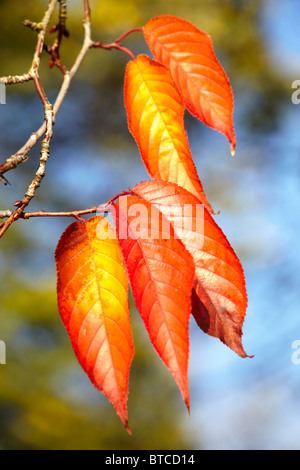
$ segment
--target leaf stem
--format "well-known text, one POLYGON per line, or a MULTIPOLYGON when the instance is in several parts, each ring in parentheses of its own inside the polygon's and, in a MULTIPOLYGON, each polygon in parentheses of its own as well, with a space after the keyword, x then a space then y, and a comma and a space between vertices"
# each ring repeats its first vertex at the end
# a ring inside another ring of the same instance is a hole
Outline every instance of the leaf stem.
POLYGON ((129 30, 124 33, 118 38, 113 42, 119 43, 130 34, 133 32, 142 31, 143 31, 143 28, 141 27, 137 27, 133 28, 129 30))
POLYGON ((95 42, 94 41, 92 47, 98 48, 102 48, 107 50, 116 49, 126 53, 130 56, 132 60, 135 60, 135 57, 131 50, 125 47, 121 44, 121 41, 133 32, 142 31, 144 29, 140 27, 136 27, 129 30, 124 33, 114 41, 111 43, 105 44, 101 41, 95 42))
MULTIPOLYGON (((47 211, 41 210, 33 212, 27 212, 23 213, 22 210, 20 214, 17 218, 21 218, 26 220, 30 218, 39 217, 73 217, 77 218, 83 215, 94 213, 102 213, 109 212, 110 210, 109 206, 117 199, 123 196, 133 194, 130 188, 128 191, 124 191, 114 196, 106 202, 98 206, 94 206, 86 209, 69 211, 47 211)), ((15 202, 15 206, 17 206, 17 211, 5 210, 0 210, 0 219, 10 218, 23 207, 23 200, 15 202)))
POLYGON ((135 57, 131 50, 127 48, 116 42, 117 41, 108 44, 104 44, 100 41, 92 43, 92 47, 105 49, 107 50, 116 49, 122 51, 126 53, 130 56, 132 60, 135 60, 135 57))

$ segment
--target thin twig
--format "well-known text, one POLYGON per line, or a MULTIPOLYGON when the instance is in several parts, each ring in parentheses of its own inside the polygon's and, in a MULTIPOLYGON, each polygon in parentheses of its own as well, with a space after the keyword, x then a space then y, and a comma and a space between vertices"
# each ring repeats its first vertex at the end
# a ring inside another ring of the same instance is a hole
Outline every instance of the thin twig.
MULTIPOLYGON (((63 82, 60 89, 53 107, 53 115, 54 121, 58 112, 68 90, 71 82, 78 70, 84 58, 88 51, 92 46, 93 42, 91 39, 91 24, 89 4, 88 0, 84 0, 85 13, 83 26, 84 28, 84 39, 82 47, 70 71, 65 71, 63 82)), ((1 176, 8 171, 17 167, 21 163, 25 162, 28 158, 28 154, 46 132, 46 125, 44 122, 37 131, 33 132, 27 141, 15 154, 10 156, 4 163, 0 165, 0 176, 1 176)), ((29 79, 33 79, 31 75, 29 79)))
POLYGON ((90 23, 91 21, 91 12, 89 2, 89 0, 83 0, 84 6, 84 10, 85 22, 86 22, 90 23))
MULTIPOLYGON (((120 42, 131 33, 137 31, 142 31, 142 28, 132 28, 123 34, 111 44, 103 44, 101 41, 97 42, 92 41, 91 36, 91 14, 88 0, 83 0, 84 4, 84 24, 83 24, 85 33, 84 40, 81 50, 78 55, 70 72, 66 68, 60 61, 58 57, 55 58, 55 65, 57 65, 64 74, 64 80, 53 107, 53 116, 54 120, 66 94, 70 85, 70 83, 89 49, 93 47, 97 48, 101 48, 109 50, 115 48, 126 53, 134 60, 135 58, 131 51, 120 44, 120 42)), ((15 168, 21 163, 27 161, 29 152, 36 144, 44 134, 46 130, 46 126, 44 122, 39 129, 31 135, 27 141, 15 154, 10 156, 4 163, 0 165, 0 178, 8 171, 15 168)), ((22 76, 10 77, 2 77, 2 81, 5 83, 21 83, 21 81, 31 80, 33 77, 31 72, 22 76)), ((50 47, 44 45, 44 49, 51 54, 50 47)), ((62 21, 62 13, 60 21, 62 21)), ((62 9, 62 2, 60 2, 61 6, 62 9)))
MULTIPOLYGON (((36 133, 33 133, 24 146, 17 153, 14 158, 10 157, 10 163, 16 166, 23 161, 27 154, 43 135, 46 134, 41 147, 41 154, 39 166, 34 178, 28 188, 24 197, 17 208, 0 227, 0 239, 14 221, 21 217, 26 207, 34 196, 36 190, 39 186, 45 174, 45 169, 49 154, 49 145, 52 135, 52 127, 57 113, 65 97, 71 82, 78 70, 86 54, 93 44, 91 37, 91 23, 89 3, 88 0, 84 0, 84 20, 83 24, 84 30, 84 40, 80 51, 70 71, 65 73, 63 82, 54 104, 53 108, 43 94, 43 90, 39 86, 39 81, 37 71, 35 72, 37 76, 35 83, 40 97, 44 104, 45 112, 45 122, 36 133)), ((39 36, 35 55, 35 59, 39 64, 40 56, 44 44, 41 41, 42 36, 39 36)), ((49 14, 49 6, 43 19, 43 25, 49 17, 45 16, 49 14)), ((52 7, 56 1, 52 0, 50 3, 52 7)), ((1 173, 1 164, 0 169, 0 177, 1 173)))
POLYGON ((7 179, 6 177, 2 176, 0 176, 0 181, 5 185, 10 184, 10 183, 7 179))
POLYGON ((131 50, 127 48, 116 42, 108 43, 110 44, 105 44, 100 41, 96 42, 93 42, 92 47, 96 48, 100 48, 108 50, 115 49, 122 51, 128 54, 132 60, 135 60, 135 57, 131 50))
MULTIPOLYGON (((106 202, 100 205, 85 209, 80 210, 68 211, 46 211, 42 210, 31 212, 23 212, 20 216, 20 218, 28 220, 26 219, 37 217, 80 217, 78 216, 94 213, 102 213, 109 212, 109 206, 117 199, 123 196, 130 195, 135 195, 135 193, 128 187, 128 191, 124 191, 114 196, 106 202)), ((0 210, 0 219, 8 218, 12 216, 14 212, 10 210, 0 210)), ((15 206, 21 207, 24 201, 16 201, 15 206)))
POLYGON ((34 196, 36 191, 40 184, 45 174, 45 168, 49 155, 49 145, 52 137, 53 113, 53 108, 48 99, 44 91, 39 78, 39 66, 46 32, 52 15, 57 2, 57 0, 50 0, 47 9, 41 22, 42 27, 38 34, 38 37, 32 64, 30 71, 34 81, 36 89, 40 97, 44 107, 45 122, 46 130, 44 139, 41 146, 41 153, 39 165, 34 178, 28 187, 21 204, 19 206, 3 224, 0 230, 0 237, 3 235, 13 222, 19 218, 26 207, 34 196))
POLYGON ((51 69, 54 65, 55 66, 61 71, 63 75, 67 72, 67 67, 63 64, 62 63, 59 57, 58 52, 56 45, 57 41, 56 40, 52 46, 48 46, 44 43, 44 50, 50 55, 49 66, 51 69))
MULTIPOLYGON (((57 27, 58 27, 60 33, 65 36, 68 37, 69 35, 69 33, 66 27, 67 13, 67 1, 65 0, 59 0, 59 22, 57 27)), ((60 36, 59 41, 60 42, 62 38, 60 36)))
POLYGON ((141 30, 141 28, 135 28, 125 33, 113 43, 104 45, 100 42, 95 44, 91 37, 91 21, 89 0, 83 0, 84 6, 84 20, 83 24, 84 32, 84 38, 82 46, 76 59, 70 71, 64 70, 64 79, 53 107, 49 102, 40 82, 38 72, 42 51, 44 47, 44 41, 47 28, 56 3, 60 1, 60 24, 62 25, 65 20, 65 0, 50 0, 48 8, 41 23, 44 27, 39 30, 37 43, 32 65, 29 74, 34 81, 37 91, 44 106, 45 121, 35 133, 32 133, 30 137, 19 151, 6 160, 4 164, 0 165, 0 178, 7 180, 3 177, 3 173, 15 167, 28 158, 27 154, 40 139, 44 134, 44 138, 41 145, 41 154, 38 168, 32 181, 28 187, 23 199, 15 203, 16 208, 14 211, 6 210, 0 211, 0 218, 8 219, 0 224, 0 239, 13 222, 20 218, 28 219, 32 217, 58 216, 76 217, 79 221, 81 215, 97 212, 106 212, 109 204, 114 204, 114 200, 121 196, 132 193, 130 189, 113 197, 106 203, 101 206, 94 207, 87 209, 77 211, 61 212, 51 212, 41 211, 24 213, 24 210, 34 196, 45 174, 46 163, 49 157, 49 146, 52 135, 52 128, 57 114, 70 86, 71 82, 78 70, 88 51, 92 47, 100 47, 106 49, 116 48, 129 54, 132 59, 134 59, 132 52, 118 43, 131 32, 141 30))
MULTIPOLYGON (((50 105, 40 81, 38 72, 39 70, 40 61, 45 37, 48 26, 58 0, 50 0, 47 9, 41 22, 37 24, 35 22, 34 25, 39 25, 37 41, 31 67, 28 73, 20 76, 16 76, 2 77, 2 81, 7 84, 20 83, 31 80, 33 80, 38 93, 44 106, 45 114, 45 122, 43 128, 43 132, 39 138, 45 133, 47 125, 46 112, 46 106, 48 110, 50 105)), ((3 174, 8 171, 15 168, 22 162, 27 160, 27 154, 34 144, 39 140, 36 134, 32 134, 28 141, 15 155, 11 155, 0 167, 0 177, 3 178, 3 174)), ((26 20, 26 24, 30 21, 26 20)))
POLYGON ((42 86, 39 77, 39 68, 45 37, 48 26, 58 0, 50 0, 49 4, 41 23, 42 26, 38 34, 38 37, 34 55, 31 68, 29 73, 31 73, 38 93, 40 97, 45 109, 46 114, 46 107, 50 105, 42 86))
MULTIPOLYGON (((41 22, 39 23, 32 22, 29 20, 25 20, 24 23, 25 25, 38 32, 38 38, 37 45, 35 51, 33 61, 34 65, 35 61, 40 59, 42 48, 41 44, 43 44, 48 25, 58 0, 50 0, 47 9, 41 22)), ((0 77, 0 81, 7 85, 21 83, 34 79, 33 72, 33 65, 32 65, 28 73, 25 73, 21 75, 8 76, 4 77, 0 77)))
POLYGON ((140 27, 136 27, 129 30, 124 33, 114 41, 112 43, 106 44, 100 41, 96 42, 93 43, 93 47, 98 48, 102 48, 107 50, 116 49, 126 53, 130 56, 132 60, 135 60, 135 57, 131 50, 125 47, 121 44, 121 41, 127 37, 127 36, 133 32, 142 31, 144 29, 140 27))
POLYGON ((40 32, 43 27, 43 24, 41 23, 32 22, 31 20, 27 19, 23 21, 23 25, 30 28, 31 30, 36 32, 40 32))
POLYGON ((139 32, 143 31, 143 28, 141 27, 137 27, 133 28, 129 30, 124 33, 113 42, 120 43, 121 43, 121 41, 127 37, 127 36, 133 32, 139 32))
POLYGON ((50 55, 49 66, 51 69, 55 64, 63 74, 67 71, 67 68, 61 63, 60 58, 60 54, 59 50, 63 36, 69 37, 69 33, 66 27, 67 13, 67 0, 59 0, 59 22, 48 31, 51 33, 58 31, 57 36, 52 45, 53 46, 48 46, 44 44, 44 48, 48 53, 50 55))
MULTIPOLYGON (((33 212, 26 212, 21 214, 19 217, 26 220, 30 218, 43 217, 77 217, 88 214, 97 213, 104 213, 109 211, 108 207, 109 203, 104 204, 99 206, 94 206, 90 208, 80 210, 68 211, 46 211, 42 210, 33 212)), ((2 210, 0 213, 0 219, 8 218, 12 216, 13 211, 9 210, 2 210)))
POLYGON ((22 215, 23 220, 24 219, 28 219, 34 217, 78 217, 82 215, 100 212, 105 212, 106 210, 107 209, 102 209, 97 206, 95 206, 87 209, 73 211, 57 212, 38 211, 34 212, 27 212, 22 215))
POLYGON ((1 77, 0 78, 0 82, 4 83, 6 85, 22 83, 32 80, 33 78, 31 74, 32 73, 25 73, 21 75, 17 75, 11 76, 12 75, 1 77))
POLYGON ((7 218, 8 218, 12 215, 13 211, 9 210, 1 210, 0 213, 0 219, 7 218))

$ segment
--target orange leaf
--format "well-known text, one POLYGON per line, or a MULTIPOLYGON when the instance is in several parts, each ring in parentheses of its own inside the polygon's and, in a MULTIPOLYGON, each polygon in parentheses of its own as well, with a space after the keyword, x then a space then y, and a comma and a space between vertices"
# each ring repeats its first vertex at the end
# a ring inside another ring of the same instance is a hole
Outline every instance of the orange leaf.
POLYGON ((124 93, 125 105, 128 118, 128 126, 139 147, 141 155, 150 176, 156 179, 174 182, 184 187, 194 194, 205 204, 209 211, 213 212, 211 207, 207 200, 197 173, 190 150, 184 123, 184 107, 182 99, 175 85, 168 69, 145 55, 139 55, 135 61, 130 61, 127 65, 125 76, 124 93))
POLYGON ((243 358, 247 356, 243 348, 241 339, 242 335, 242 328, 247 306, 247 295, 243 270, 239 260, 225 236, 208 212, 193 195, 177 185, 160 181, 149 181, 137 184, 132 191, 156 206, 168 219, 172 223, 176 235, 181 239, 193 258, 195 265, 195 275, 192 299, 192 312, 200 328, 209 335, 217 337, 243 358))
POLYGON ((189 409, 188 371, 189 341, 189 333, 188 329, 191 307, 191 292, 194 274, 194 267, 192 258, 180 240, 174 238, 173 229, 164 217, 156 208, 138 197, 129 196, 119 199, 115 213, 116 227, 120 245, 124 258, 137 308, 143 320, 151 341, 154 347, 164 363, 173 375, 179 387, 187 407, 189 409))
POLYGON ((233 96, 229 80, 224 70, 215 55, 211 38, 204 32, 195 27, 192 23, 177 17, 166 15, 162 15, 152 18, 144 27, 144 36, 154 57, 161 63, 169 68, 172 76, 184 100, 186 108, 196 117, 210 127, 223 133, 229 140, 232 154, 234 154, 236 142, 233 125, 233 96))
POLYGON ((75 353, 80 363, 92 382, 112 403, 129 433, 127 413, 127 404, 129 371, 134 351, 129 315, 128 298, 128 283, 119 246, 114 229, 103 217, 93 217, 85 223, 77 222, 72 223, 63 234, 59 242, 55 253, 57 276, 58 307, 61 317, 69 335, 75 353))

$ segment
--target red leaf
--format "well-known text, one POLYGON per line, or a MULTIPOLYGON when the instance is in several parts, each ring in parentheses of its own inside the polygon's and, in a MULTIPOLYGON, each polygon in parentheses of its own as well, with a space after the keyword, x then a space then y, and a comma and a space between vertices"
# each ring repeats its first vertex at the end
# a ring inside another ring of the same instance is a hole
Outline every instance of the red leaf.
POLYGON ((193 258, 195 265, 195 275, 192 299, 192 312, 198 324, 207 334, 217 337, 243 358, 247 356, 243 348, 241 339, 242 335, 242 328, 247 306, 247 295, 243 270, 239 260, 225 236, 206 209, 200 205, 198 200, 184 189, 174 184, 157 181, 148 181, 138 184, 133 188, 133 192, 156 206, 172 223, 176 235, 181 239, 193 258))
POLYGON ((174 182, 187 189, 198 197, 206 206, 209 211, 214 212, 207 200, 197 173, 190 150, 184 123, 184 105, 181 96, 176 87, 168 69, 144 55, 139 55, 135 61, 130 61, 127 66, 125 76, 124 93, 125 105, 127 113, 129 129, 135 139, 140 150, 141 155, 150 176, 156 179, 174 182))
POLYGON ((174 238, 173 229, 161 213, 147 202, 137 197, 128 196, 120 199, 115 207, 115 215, 116 227, 120 245, 124 258, 137 308, 143 320, 152 343, 164 363, 173 375, 180 389, 188 410, 189 408, 188 372, 189 340, 189 333, 188 329, 191 307, 191 291, 194 274, 194 267, 192 258, 180 240, 174 238))
POLYGON ((129 317, 128 296, 128 283, 119 246, 114 229, 108 224, 107 220, 101 217, 93 217, 85 223, 77 222, 72 223, 63 234, 58 244, 55 254, 57 274, 57 287, 59 312, 69 335, 75 353, 80 363, 92 382, 112 403, 129 433, 127 413, 128 380, 129 372, 134 350, 129 317))
POLYGON ((225 134, 230 142, 232 155, 234 154, 236 142, 233 125, 233 96, 229 80, 224 70, 215 55, 211 38, 204 32, 195 27, 192 23, 177 17, 165 15, 152 18, 144 27, 144 35, 150 49, 154 56, 159 62, 168 67, 175 82, 184 99, 186 108, 196 117, 208 126, 225 134))

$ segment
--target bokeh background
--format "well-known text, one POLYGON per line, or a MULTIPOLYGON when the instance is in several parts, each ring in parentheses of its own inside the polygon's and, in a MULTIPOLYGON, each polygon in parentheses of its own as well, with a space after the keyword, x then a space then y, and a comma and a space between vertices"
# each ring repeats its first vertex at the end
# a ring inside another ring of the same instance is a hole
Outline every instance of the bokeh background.
MULTIPOLYGON (((0 241, 0 339, 6 343, 6 364, 0 365, 0 449, 300 449, 300 366, 293 358, 298 358, 293 342, 300 340, 299 301, 300 105, 292 104, 292 82, 300 78, 299 0, 279 0, 91 0, 93 39, 110 42, 129 28, 144 25, 151 16, 169 14, 183 17, 211 35, 218 56, 230 78, 235 97, 234 121, 237 137, 236 156, 232 159, 227 139, 186 114, 186 124, 193 156, 210 202, 220 213, 216 218, 242 262, 245 271, 249 301, 243 339, 246 352, 255 358, 241 359, 218 340, 205 335, 191 319, 190 368, 191 414, 189 418, 173 378, 153 350, 131 299, 131 313, 136 352, 130 377, 129 415, 133 436, 127 435, 111 404, 91 385, 75 358, 57 310, 54 251, 60 235, 71 221, 59 218, 22 220, 15 223, 0 241)), ((84 208, 103 203, 116 194, 148 178, 135 144, 127 128, 123 99, 123 76, 128 57, 119 51, 97 50, 89 51, 57 117, 46 176, 31 205, 30 210, 68 210, 84 208)), ((30 68, 36 35, 21 24, 24 19, 40 20, 47 4, 46 0, 0 0, 0 76, 24 73, 30 68)), ((5 105, 0 105, 0 163, 18 150, 43 120, 43 110, 32 83, 7 87, 5 105)), ((30 154, 28 161, 6 175, 11 185, 0 185, 0 209, 11 209, 14 202, 23 196, 38 164, 39 145, 30 154)), ((82 42, 82 1, 69 1, 68 17, 69 38, 63 41, 61 56, 67 67, 71 66, 82 42)), ((61 79, 60 71, 49 68, 46 56, 42 61, 41 78, 50 100, 54 101, 61 79)), ((136 54, 149 52, 141 33, 134 33, 123 42, 136 54)))

